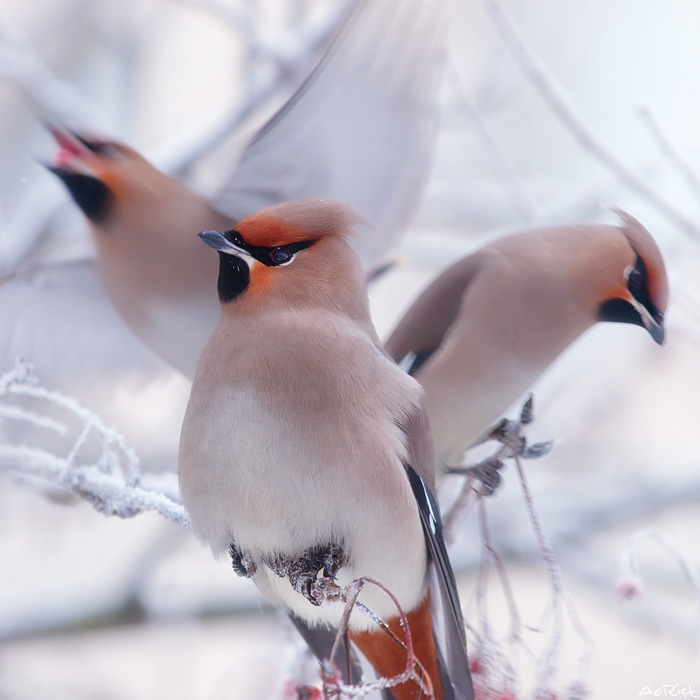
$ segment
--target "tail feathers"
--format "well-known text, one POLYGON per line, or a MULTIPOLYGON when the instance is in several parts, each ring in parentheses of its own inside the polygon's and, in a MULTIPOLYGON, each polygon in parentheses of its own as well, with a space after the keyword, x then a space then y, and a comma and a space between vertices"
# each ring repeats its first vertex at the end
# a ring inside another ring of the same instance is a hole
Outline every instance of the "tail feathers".
MULTIPOLYGON (((338 630, 319 627, 310 627, 306 622, 289 612, 289 617, 305 641, 309 648, 319 661, 330 658, 332 650, 338 630)), ((353 649, 346 650, 345 644, 341 642, 335 662, 341 670, 349 683, 356 684, 361 683, 362 669, 356 654, 353 649), (346 669, 346 657, 348 669, 346 669)))
MULTIPOLYGON (((406 614, 415 656, 428 678, 423 682, 426 688, 432 686, 434 700, 451 700, 451 693, 447 697, 443 694, 441 681, 443 674, 436 650, 432 629, 432 618, 430 608, 430 598, 427 594, 422 603, 416 608, 406 614)), ((407 650, 383 630, 358 632, 350 634, 351 638, 376 671, 379 676, 390 677, 404 673, 407 665, 407 650)), ((411 680, 391 688, 391 694, 397 700, 417 700, 429 697, 416 680, 411 680)), ((401 625, 400 616, 385 621, 393 634, 405 645, 406 637, 401 625)))

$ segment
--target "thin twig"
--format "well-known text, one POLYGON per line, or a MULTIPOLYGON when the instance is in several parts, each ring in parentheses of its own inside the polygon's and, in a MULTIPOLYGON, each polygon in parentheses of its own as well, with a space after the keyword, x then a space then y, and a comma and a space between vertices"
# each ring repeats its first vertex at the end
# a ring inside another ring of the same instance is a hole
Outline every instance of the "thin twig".
POLYGON ((523 182, 517 173, 511 161, 493 136, 476 108, 469 99, 459 79, 457 71, 453 63, 448 61, 449 74, 456 86, 455 95, 456 105, 473 124, 481 138, 484 145, 492 156, 493 161, 510 193, 512 202, 523 218, 525 223, 532 225, 543 220, 544 215, 540 207, 527 191, 523 182))
POLYGON ((693 588, 698 599, 698 611, 696 615, 696 632, 699 650, 700 648, 700 578, 686 557, 676 545, 659 531, 653 528, 645 528, 631 533, 628 537, 621 559, 621 568, 624 576, 630 576, 641 583, 642 579, 635 558, 635 549, 638 543, 646 539, 654 540, 671 555, 678 565, 683 574, 693 588))
POLYGON ((668 136, 657 120, 649 106, 641 106, 638 111, 644 122, 647 126, 650 132, 660 147, 662 153, 666 156, 669 161, 684 178, 691 191, 700 199, 700 179, 697 174, 686 160, 682 157, 678 151, 672 144, 668 136))
POLYGON ((337 632, 330 659, 322 664, 323 695, 327 698, 343 697, 361 699, 373 692, 412 681, 416 682, 420 690, 421 697, 430 698, 435 697, 431 680, 420 662, 415 656, 411 633, 406 615, 395 596, 383 584, 369 577, 363 577, 355 580, 339 591, 333 591, 334 600, 340 600, 346 604, 337 632), (345 633, 348 629, 350 616, 355 609, 364 613, 399 645, 406 653, 407 657, 405 671, 390 678, 379 677, 376 681, 356 686, 343 684, 341 675, 333 662, 345 633), (366 583, 378 587, 390 597, 396 608, 405 637, 405 643, 398 639, 382 619, 357 599, 366 583))
MULTIPOLYGON (((511 622, 511 629, 507 644, 517 646, 521 640, 521 622, 510 581, 502 561, 493 545, 490 535, 486 513, 486 497, 478 494, 479 517, 482 541, 486 552, 486 556, 482 565, 488 566, 488 562, 494 565, 498 574, 507 603, 511 622)), ((509 654, 501 654, 501 661, 499 668, 503 675, 502 681, 504 690, 512 692, 517 688, 517 679, 513 663, 514 657, 509 654)))
MULTIPOLYGON (((39 385, 29 366, 18 359, 13 369, 0 376, 0 396, 21 397, 43 402, 48 406, 58 406, 81 421, 82 427, 67 456, 58 456, 41 449, 20 445, 0 444, 0 470, 8 470, 43 479, 80 497, 104 514, 127 518, 149 511, 157 512, 167 519, 184 527, 189 527, 189 520, 182 505, 168 496, 161 490, 152 490, 141 485, 138 457, 119 433, 104 424, 96 414, 83 406, 75 399, 58 392, 49 390, 39 385), (94 436, 101 446, 101 453, 96 461, 84 464, 80 458, 81 450, 88 436, 94 436)), ((34 425, 40 425, 34 411, 25 413, 25 419, 34 425)), ((48 420, 41 427, 55 429, 52 421, 48 420)), ((22 417, 22 413, 15 413, 12 418, 22 417)))
POLYGON ((618 176, 621 181, 653 205, 696 241, 700 238, 700 227, 663 199, 658 193, 618 159, 603 145, 602 141, 580 118, 571 100, 539 57, 527 43, 522 33, 513 21, 500 0, 484 0, 487 9, 491 15, 506 45, 511 49, 517 61, 541 96, 571 133, 589 153, 618 176))

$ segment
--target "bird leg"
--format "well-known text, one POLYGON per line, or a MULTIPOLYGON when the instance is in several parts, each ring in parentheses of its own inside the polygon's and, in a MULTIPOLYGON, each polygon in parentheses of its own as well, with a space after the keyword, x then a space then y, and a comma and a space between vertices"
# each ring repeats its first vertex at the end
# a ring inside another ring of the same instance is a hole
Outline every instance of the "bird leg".
POLYGON ((447 468, 445 473, 465 475, 478 480, 482 485, 480 494, 486 496, 492 495, 501 483, 502 477, 499 471, 505 466, 504 459, 511 457, 520 457, 524 459, 537 459, 544 456, 550 452, 554 441, 541 442, 529 445, 523 429, 534 421, 533 398, 531 394, 523 405, 519 419, 515 420, 503 419, 497 423, 479 444, 492 440, 497 442, 501 445, 494 454, 473 465, 447 468))
POLYGON ((229 553, 232 563, 232 568, 237 575, 246 578, 250 578, 255 573, 257 568, 255 563, 244 554, 240 550, 234 542, 231 542, 229 546, 229 553))
POLYGON ((305 550, 301 557, 289 559, 279 555, 265 561, 266 565, 276 574, 281 577, 289 580, 292 587, 314 605, 319 606, 322 601, 336 597, 340 590, 339 586, 334 583, 338 570, 347 563, 347 557, 341 546, 334 544, 330 544, 323 546, 319 545, 305 550))

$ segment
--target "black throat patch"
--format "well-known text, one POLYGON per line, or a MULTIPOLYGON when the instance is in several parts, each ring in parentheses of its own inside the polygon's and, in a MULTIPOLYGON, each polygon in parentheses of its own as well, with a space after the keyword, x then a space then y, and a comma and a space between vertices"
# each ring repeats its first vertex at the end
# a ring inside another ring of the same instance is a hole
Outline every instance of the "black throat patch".
POLYGON ((618 298, 608 300, 599 306, 598 313, 598 320, 607 322, 628 323, 643 326, 643 321, 638 311, 628 301, 618 298))
POLYGON ((103 223, 106 219, 111 208, 112 200, 112 195, 108 187, 99 179, 88 175, 70 172, 57 168, 51 168, 52 172, 62 180, 74 200, 88 219, 97 224, 103 223))
POLYGON ((219 298, 222 303, 226 303, 231 301, 236 298, 246 290, 249 285, 250 279, 250 271, 248 265, 242 258, 235 255, 219 252, 219 272, 217 288, 219 298))

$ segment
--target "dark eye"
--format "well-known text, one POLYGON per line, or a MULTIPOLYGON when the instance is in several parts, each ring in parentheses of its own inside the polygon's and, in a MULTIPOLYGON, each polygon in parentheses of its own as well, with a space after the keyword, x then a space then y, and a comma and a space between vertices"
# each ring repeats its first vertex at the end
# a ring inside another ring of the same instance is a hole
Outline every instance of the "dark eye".
POLYGON ((270 253, 270 257, 272 261, 276 264, 282 264, 289 261, 291 259, 292 255, 289 250, 283 247, 279 247, 273 249, 270 253))
POLYGON ((643 260, 638 256, 634 267, 629 273, 627 281, 627 287, 634 297, 639 299, 641 296, 646 294, 647 276, 646 267, 643 260))
POLYGON ((641 272, 637 269, 633 269, 630 273, 628 279, 628 285, 630 289, 637 289, 641 288, 643 280, 641 272))

